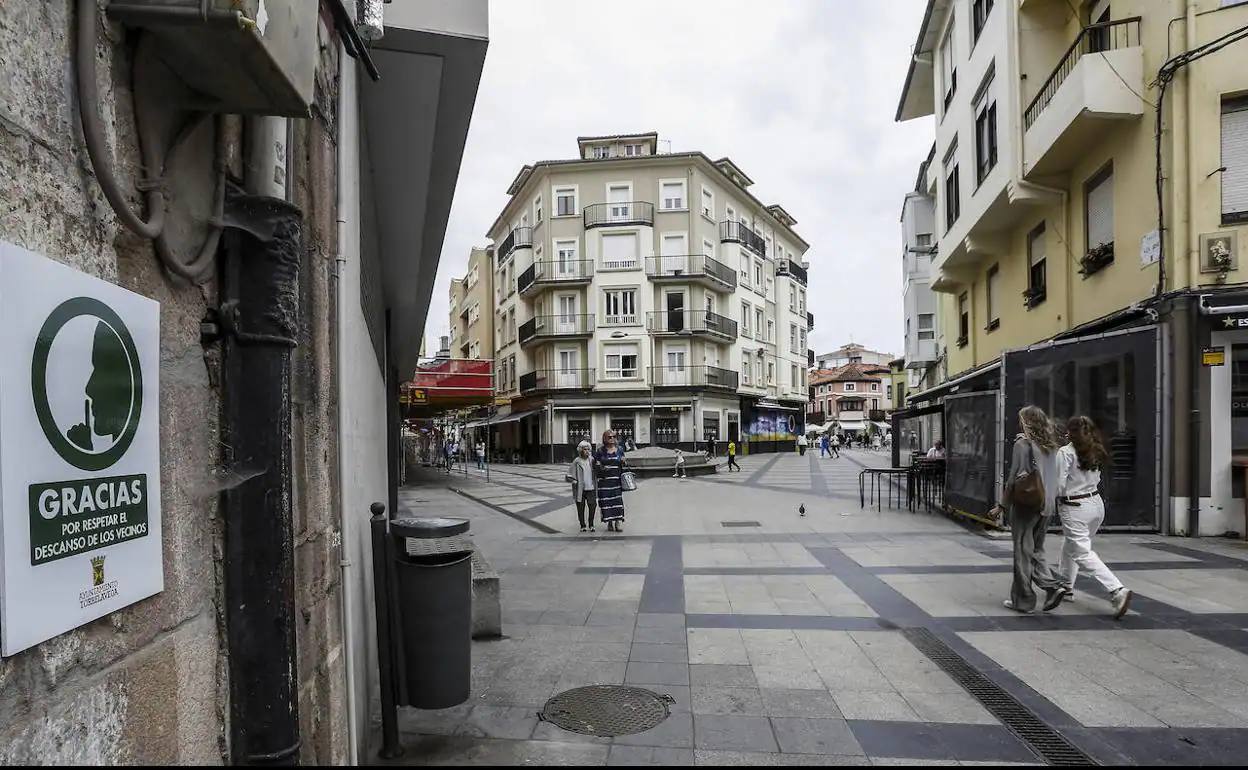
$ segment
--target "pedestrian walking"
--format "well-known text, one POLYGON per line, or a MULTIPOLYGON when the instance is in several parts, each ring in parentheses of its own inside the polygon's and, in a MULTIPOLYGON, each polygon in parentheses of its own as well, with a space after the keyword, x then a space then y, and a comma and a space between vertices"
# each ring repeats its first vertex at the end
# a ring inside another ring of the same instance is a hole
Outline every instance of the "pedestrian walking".
POLYGON ((925 458, 931 460, 945 460, 945 449, 943 440, 937 439, 931 448, 926 453, 925 458))
POLYGON ((882 445, 882 440, 878 432, 872 435, 871 440, 871 448, 873 451, 877 451, 881 449, 882 445))
POLYGON ((834 458, 839 458, 839 451, 841 444, 841 440, 839 435, 833 435, 829 443, 830 449, 834 458))
POLYGON ((475 449, 477 461, 477 466, 479 470, 484 470, 486 460, 485 451, 485 445, 483 441, 479 439, 476 443, 475 449))
POLYGON ((717 455, 717 440, 714 438, 707 439, 708 455, 709 458, 715 458, 717 455))
POLYGON ((619 445, 614 431, 608 429, 603 435, 602 446, 595 455, 596 485, 600 519, 607 524, 608 531, 622 532, 624 512, 622 476, 627 467, 624 450, 619 445))
POLYGON ((737 449, 736 441, 730 438, 727 448, 727 464, 728 470, 730 473, 734 467, 739 473, 741 469, 736 461, 737 449))
POLYGON ((1061 583, 1045 559, 1044 542, 1049 522, 1055 511, 1058 470, 1057 458, 1058 438, 1055 426, 1043 410, 1035 406, 1027 406, 1019 411, 1020 432, 1015 441, 1009 470, 1006 477, 1002 503, 994 511, 1008 510, 1012 532, 1014 565, 1011 597, 1003 602, 1006 608, 1022 613, 1034 612, 1037 599, 1033 584, 1046 592, 1045 606, 1049 605, 1062 591, 1061 583))
POLYGON ((590 443, 584 440, 578 444, 576 456, 565 473, 565 480, 572 484, 572 492, 581 532, 595 532, 594 521, 597 504, 597 493, 594 478, 594 460, 590 443))
POLYGON ((804 434, 798 437, 797 441, 797 445, 800 456, 804 456, 806 452, 808 445, 808 440, 804 434))
POLYGON ((685 460, 683 452, 680 448, 676 449, 675 462, 675 467, 673 475, 673 478, 687 478, 685 466, 685 460))
POLYGON ((1059 449, 1057 455, 1057 510, 1063 529, 1064 539, 1058 576, 1063 590, 1046 600, 1044 611, 1055 609, 1065 597, 1073 595, 1073 588, 1079 568, 1089 571, 1108 593, 1115 619, 1120 619, 1128 610, 1133 594, 1104 563, 1092 548, 1091 538, 1096 534, 1104 518, 1105 508, 1099 489, 1102 469, 1109 458, 1093 421, 1085 416, 1075 416, 1066 423, 1069 443, 1059 449))
POLYGON ((829 442, 826 433, 819 437, 820 458, 823 458, 829 454, 829 442))

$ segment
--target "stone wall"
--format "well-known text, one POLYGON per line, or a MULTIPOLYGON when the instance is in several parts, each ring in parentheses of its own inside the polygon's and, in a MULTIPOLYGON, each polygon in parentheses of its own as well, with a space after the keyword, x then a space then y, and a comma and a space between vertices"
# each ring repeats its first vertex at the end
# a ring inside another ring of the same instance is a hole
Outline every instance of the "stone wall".
MULTIPOLYGON (((220 392, 213 349, 200 345, 200 321, 215 302, 215 286, 195 287, 171 277, 162 268, 150 244, 122 228, 97 186, 79 129, 71 46, 75 25, 71 0, 0 3, 0 174, 0 238, 161 302, 160 436, 165 582, 163 593, 0 661, 0 764, 217 763, 228 758, 228 664, 221 608, 220 449, 218 439, 220 392)), ((336 542, 332 271, 335 248, 335 149, 332 119, 337 68, 333 47, 327 45, 315 119, 295 122, 291 181, 294 201, 305 213, 305 252, 300 286, 302 330, 295 356, 294 449, 300 702, 304 762, 335 763, 346 760, 346 743, 336 542)), ((107 23, 97 48, 102 98, 96 108, 107 126, 117 174, 129 190, 139 173, 129 82, 133 35, 107 23)), ((238 173, 239 141, 233 141, 230 168, 238 173)))

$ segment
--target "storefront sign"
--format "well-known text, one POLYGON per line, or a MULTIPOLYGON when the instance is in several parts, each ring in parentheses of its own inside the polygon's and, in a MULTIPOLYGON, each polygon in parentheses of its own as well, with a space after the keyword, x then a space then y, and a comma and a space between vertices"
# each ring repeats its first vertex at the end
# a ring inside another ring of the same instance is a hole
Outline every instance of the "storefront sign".
POLYGON ((1248 328, 1248 316, 1238 315, 1218 315, 1210 322, 1215 330, 1235 330, 1248 328))
POLYGON ((1202 365, 1207 367, 1218 366, 1223 366, 1225 363, 1225 347, 1204 347, 1202 350, 1202 365))
POLYGON ((163 590, 163 556, 161 532, 159 416, 159 303, 7 243, 0 242, 0 354, 5 362, 0 389, 0 653, 8 656, 163 590))

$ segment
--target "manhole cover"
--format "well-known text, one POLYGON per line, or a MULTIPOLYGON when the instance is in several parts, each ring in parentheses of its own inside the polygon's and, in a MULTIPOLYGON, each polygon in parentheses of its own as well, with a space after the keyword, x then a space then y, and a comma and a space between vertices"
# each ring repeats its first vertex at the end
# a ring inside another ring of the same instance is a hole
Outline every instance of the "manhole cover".
POLYGON ((761 523, 757 521, 722 521, 721 523, 723 527, 761 527, 761 523))
POLYGON ((539 718, 571 732, 602 737, 611 737, 639 733, 653 728, 663 722, 670 714, 671 696, 661 695, 641 688, 616 685, 593 685, 565 691, 550 698, 539 714, 539 718))

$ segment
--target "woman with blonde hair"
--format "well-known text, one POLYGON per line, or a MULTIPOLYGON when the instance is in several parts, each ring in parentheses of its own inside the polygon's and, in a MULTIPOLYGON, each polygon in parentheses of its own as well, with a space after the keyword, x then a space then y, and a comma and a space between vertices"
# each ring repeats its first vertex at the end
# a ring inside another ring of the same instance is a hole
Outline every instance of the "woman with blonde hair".
POLYGON ((582 440, 577 446, 577 455, 572 461, 565 475, 565 480, 571 483, 573 496, 581 532, 595 532, 594 523, 597 501, 597 497, 591 443, 587 440, 582 440), (588 509, 588 521, 585 515, 588 509))
POLYGON ((1011 597, 1003 602, 1006 608, 1021 613, 1033 612, 1038 600, 1032 584, 1046 591, 1046 607, 1056 598, 1059 603, 1064 588, 1044 558, 1044 541, 1049 523, 1055 511, 1055 498, 1058 481, 1057 451, 1059 444, 1056 428, 1046 413, 1038 407, 1030 404, 1019 411, 1020 432, 1015 440, 1009 470, 1006 476, 1002 502, 996 509, 1008 511, 1012 533, 1014 564, 1011 597))
POLYGON ((622 478, 624 472, 628 470, 624 449, 620 447, 617 436, 613 430, 607 430, 602 437, 602 445, 594 455, 594 467, 596 478, 598 504, 601 521, 605 523, 608 531, 621 532, 624 516, 623 489, 622 478))
POLYGON ((1091 574, 1109 594, 1115 619, 1121 618, 1127 611, 1133 595, 1092 549, 1091 542, 1104 518, 1105 510, 1099 491, 1102 468, 1108 463, 1108 456, 1094 422, 1086 416, 1075 416, 1066 423, 1069 442, 1058 450, 1057 510, 1063 527, 1064 539, 1061 563, 1058 575, 1063 585, 1062 593, 1047 600, 1044 609, 1049 611, 1060 604, 1062 597, 1071 593, 1080 566, 1091 574))

